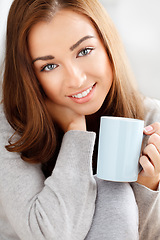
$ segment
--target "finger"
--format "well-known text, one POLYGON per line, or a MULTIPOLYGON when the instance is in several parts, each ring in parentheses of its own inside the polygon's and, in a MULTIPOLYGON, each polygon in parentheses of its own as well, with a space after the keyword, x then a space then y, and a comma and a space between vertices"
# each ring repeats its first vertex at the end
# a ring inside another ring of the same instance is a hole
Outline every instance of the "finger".
POLYGON ((145 127, 144 130, 144 134, 149 135, 153 134, 154 133, 158 133, 156 134, 160 135, 160 123, 158 122, 156 122, 152 124, 145 127))
POLYGON ((154 176, 155 174, 155 173, 154 169, 155 171, 154 167, 147 157, 148 156, 143 155, 142 158, 141 156, 139 161, 143 169, 143 170, 140 174, 140 175, 144 174, 142 175, 149 176, 154 176))
POLYGON ((148 140, 148 144, 153 144, 157 149, 160 154, 160 136, 156 133, 155 133, 151 135, 148 140))
POLYGON ((149 125, 145 127, 144 130, 144 134, 149 135, 153 133, 154 133, 154 128, 151 126, 153 125, 149 125))
POLYGON ((156 147, 154 146, 156 145, 150 144, 148 145, 147 145, 143 151, 143 154, 149 159, 151 163, 154 167, 155 174, 156 174, 160 173, 160 155, 156 147))

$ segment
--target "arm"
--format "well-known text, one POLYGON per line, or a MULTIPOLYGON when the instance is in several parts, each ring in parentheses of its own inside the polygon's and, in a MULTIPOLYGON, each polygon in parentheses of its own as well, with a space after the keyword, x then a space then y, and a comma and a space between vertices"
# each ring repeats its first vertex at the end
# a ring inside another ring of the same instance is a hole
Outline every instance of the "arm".
POLYGON ((147 144, 143 150, 142 153, 142 155, 139 160, 141 165, 143 169, 139 174, 137 182, 153 190, 156 190, 159 184, 160 178, 160 123, 157 122, 153 124, 146 127, 145 126, 144 133, 149 136, 147 144))
POLYGON ((140 162, 143 168, 142 172, 139 175, 138 179, 138 183, 132 183, 131 185, 133 189, 136 199, 138 205, 139 213, 139 229, 140 239, 145 240, 155 239, 159 239, 160 233, 160 203, 159 180, 159 169, 160 165, 159 148, 160 141, 159 132, 159 123, 151 124, 156 121, 160 121, 160 101, 146 98, 144 103, 145 103, 146 110, 145 125, 149 127, 145 128, 144 147, 143 153, 140 159, 140 162))
POLYGON ((159 229, 160 221, 160 195, 159 191, 160 159, 159 149, 160 141, 160 137, 157 133, 159 128, 159 124, 156 123, 147 127, 146 128, 145 132, 147 135, 151 135, 148 139, 147 145, 144 149, 141 157, 140 162, 143 168, 139 175, 137 183, 132 183, 133 191, 134 191, 139 211, 139 229, 140 239, 144 240, 157 239, 160 235, 160 227, 159 229), (147 128, 149 132, 146 132, 147 128), (155 130, 157 126, 157 131, 155 130))
POLYGON ((145 128, 145 134, 149 136, 146 147, 144 149, 140 158, 140 162, 143 168, 143 169, 139 174, 138 178, 137 183, 132 183, 133 191, 134 191, 139 211, 139 229, 140 239, 150 240, 151 239, 157 239, 160 235, 160 195, 159 191, 160 169, 160 123, 155 123, 150 125, 145 128))
POLYGON ((96 186, 91 169, 92 153, 96 134, 82 131, 70 131, 65 134, 55 168, 51 176, 45 180, 39 165, 31 165, 21 160, 19 154, 6 151, 4 147, 12 131, 1 110, 0 121, 0 138, 1 142, 0 149, 0 196, 3 207, 10 222, 18 236, 24 240, 48 240, 59 239, 72 240, 84 239, 90 227, 94 212, 96 192, 96 186))
POLYGON ((144 240, 159 239, 160 235, 160 196, 159 187, 156 192, 146 187, 135 182, 136 183, 131 183, 131 185, 133 189, 137 203, 139 211, 139 232, 140 240, 144 240))

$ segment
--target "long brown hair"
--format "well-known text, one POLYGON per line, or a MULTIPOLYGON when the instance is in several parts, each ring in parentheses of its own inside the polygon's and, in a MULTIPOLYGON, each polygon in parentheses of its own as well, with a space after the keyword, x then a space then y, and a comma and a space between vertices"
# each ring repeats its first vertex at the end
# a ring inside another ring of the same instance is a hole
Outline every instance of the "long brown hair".
POLYGON ((61 9, 67 8, 87 16, 91 21, 95 27, 105 47, 109 57, 113 71, 113 82, 110 90, 105 100, 101 109, 96 113, 87 117, 87 125, 89 130, 95 130, 98 135, 99 123, 99 119, 101 115, 111 115, 143 119, 143 106, 141 98, 133 83, 133 77, 128 64, 124 50, 116 30, 112 22, 104 9, 97 0, 15 0, 12 5, 8 16, 6 49, 5 68, 3 84, 3 98, 4 108, 7 120, 20 136, 18 141, 12 142, 6 147, 8 151, 15 152, 20 152, 23 160, 32 163, 43 163, 54 157, 55 149, 59 148, 62 136, 61 130, 54 124, 46 108, 44 101, 45 95, 34 73, 32 66, 27 44, 27 39, 29 32, 33 25, 40 21, 49 21, 54 17, 55 13, 61 9))

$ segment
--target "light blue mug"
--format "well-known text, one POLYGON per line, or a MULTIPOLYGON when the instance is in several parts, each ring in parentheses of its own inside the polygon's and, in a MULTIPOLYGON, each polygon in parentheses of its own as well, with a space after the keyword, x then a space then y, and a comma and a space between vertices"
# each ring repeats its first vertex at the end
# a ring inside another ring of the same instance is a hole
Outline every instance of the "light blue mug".
POLYGON ((137 181, 139 170, 139 159, 141 151, 143 136, 144 121, 143 120, 127 118, 119 117, 101 117, 100 130, 98 152, 97 173, 97 177, 101 179, 112 181, 123 182, 132 182, 137 181))

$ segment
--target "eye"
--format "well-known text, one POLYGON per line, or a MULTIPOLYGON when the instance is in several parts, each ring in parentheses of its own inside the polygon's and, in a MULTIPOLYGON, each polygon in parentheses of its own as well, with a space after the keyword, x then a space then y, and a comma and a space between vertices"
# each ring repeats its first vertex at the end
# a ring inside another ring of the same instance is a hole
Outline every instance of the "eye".
POLYGON ((94 48, 86 48, 82 49, 78 54, 78 58, 79 57, 85 56, 90 54, 93 49, 94 48))
POLYGON ((41 72, 45 71, 48 72, 55 69, 58 65, 56 64, 49 64, 45 65, 43 68, 42 66, 41 72))

